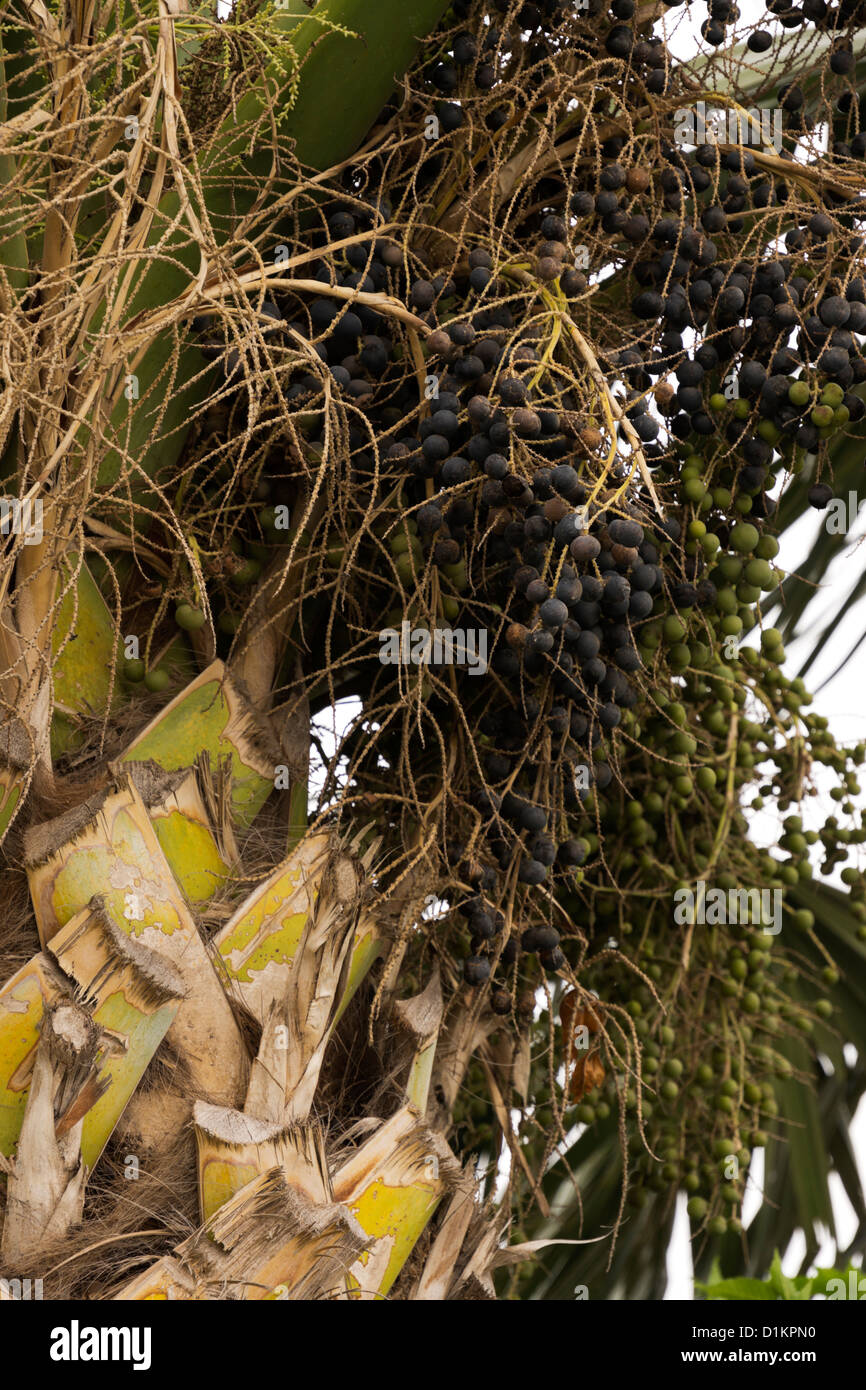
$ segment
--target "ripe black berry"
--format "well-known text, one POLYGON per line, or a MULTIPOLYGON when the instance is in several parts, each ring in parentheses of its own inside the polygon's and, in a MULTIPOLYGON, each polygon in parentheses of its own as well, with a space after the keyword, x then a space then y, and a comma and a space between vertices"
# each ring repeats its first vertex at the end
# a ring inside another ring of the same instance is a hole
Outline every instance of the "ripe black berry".
POLYGON ((491 973, 489 960, 480 956, 471 956, 465 959, 463 970, 465 983, 473 987, 478 987, 484 984, 489 978, 491 973))
POLYGON ((808 493, 808 500, 810 505, 817 509, 825 509, 834 495, 831 487, 824 483, 816 483, 809 488, 808 493))

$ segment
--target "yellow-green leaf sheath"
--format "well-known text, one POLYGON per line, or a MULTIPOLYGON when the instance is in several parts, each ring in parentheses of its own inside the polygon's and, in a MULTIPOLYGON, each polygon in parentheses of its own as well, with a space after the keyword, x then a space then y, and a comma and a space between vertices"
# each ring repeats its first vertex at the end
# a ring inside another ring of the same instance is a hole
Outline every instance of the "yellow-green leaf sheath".
MULTIPOLYGON (((326 834, 306 837, 279 867, 252 892, 216 936, 214 943, 234 992, 255 1016, 263 1023, 272 1004, 284 997, 288 977, 307 919, 314 906, 332 843, 326 834)), ((372 915, 360 913, 347 983, 335 1018, 336 1023, 383 947, 372 915)))
POLYGON ((332 1201, 331 1186, 322 1132, 319 1125, 285 1126, 267 1123, 244 1113, 198 1103, 194 1111, 198 1164, 200 1209, 202 1220, 206 1221, 248 1183, 269 1170, 280 1166, 289 1185, 315 1203, 332 1201))
POLYGON ((47 943, 70 918, 98 896, 114 928, 141 943, 179 970, 187 996, 172 1026, 172 1038, 191 1071, 198 1094, 224 1104, 236 1105, 245 1094, 249 1059, 222 982, 166 860, 142 798, 130 777, 122 790, 94 799, 64 816, 28 832, 25 847, 30 890, 41 939, 47 943))
POLYGON ((106 1036, 97 1062, 101 1096, 83 1117, 81 1151, 86 1168, 92 1169, 177 1011, 182 985, 178 976, 140 948, 130 950, 125 938, 118 938, 102 916, 87 909, 73 918, 51 943, 50 955, 39 953, 0 990, 0 1152, 13 1157, 24 1114, 44 1007, 75 990, 106 1036))
POLYGON ((18 769, 0 765, 0 841, 5 834, 21 796, 24 774, 18 769))
POLYGON ((159 713, 123 754, 123 760, 153 760, 167 771, 191 766, 200 755, 206 753, 214 769, 226 758, 230 759, 232 778, 231 800, 234 817, 240 826, 249 826, 274 787, 275 771, 281 756, 263 722, 256 717, 232 682, 222 662, 216 661, 159 713))
POLYGON ((55 708, 63 713, 99 715, 107 708, 119 641, 108 607, 87 566, 83 564, 73 581, 73 556, 61 566, 59 585, 62 596, 56 612, 52 643, 55 708))
POLYGON ((451 1189, 460 1170, 445 1142, 422 1126, 416 1109, 405 1105, 365 1142, 334 1176, 334 1198, 353 1214, 366 1235, 374 1239, 371 1248, 361 1255, 352 1270, 351 1279, 360 1297, 376 1298, 386 1296, 443 1196, 451 1189))
POLYGON ((148 813, 158 840, 175 879, 190 902, 195 905, 209 901, 231 875, 231 867, 222 854, 197 785, 195 774, 191 769, 180 783, 157 801, 148 800, 148 813))

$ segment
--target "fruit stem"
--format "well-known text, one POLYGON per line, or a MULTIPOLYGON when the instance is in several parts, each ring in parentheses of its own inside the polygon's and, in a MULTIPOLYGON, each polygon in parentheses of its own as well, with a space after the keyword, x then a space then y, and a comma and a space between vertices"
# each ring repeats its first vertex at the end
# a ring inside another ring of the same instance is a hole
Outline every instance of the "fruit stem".
POLYGON ((685 935, 681 961, 673 986, 671 998, 675 999, 684 974, 688 971, 691 947, 696 921, 702 910, 708 880, 717 862, 728 832, 736 794, 735 776, 736 772, 737 736, 739 723, 739 715, 736 711, 732 717, 728 736, 726 752, 728 765, 725 800, 708 862, 703 870, 695 903, 695 909, 685 935))

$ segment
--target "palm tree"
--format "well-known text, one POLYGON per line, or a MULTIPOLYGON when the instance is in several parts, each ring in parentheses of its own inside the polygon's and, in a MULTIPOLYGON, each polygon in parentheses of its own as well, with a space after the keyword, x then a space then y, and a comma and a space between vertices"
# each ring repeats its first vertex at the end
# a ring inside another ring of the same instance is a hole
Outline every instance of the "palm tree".
MULTIPOLYGON (((659 1294, 676 1193, 687 1189, 705 1267, 744 1264, 738 1212, 746 1176, 713 1176, 712 1158, 765 1146, 768 1179, 748 1258, 761 1273, 792 1230, 828 1221, 831 1167, 864 1213, 846 1126, 864 1086, 842 1043, 861 1045, 864 885, 843 896, 809 883, 796 827, 787 828, 782 867, 749 840, 744 796, 760 765, 782 804, 800 799, 808 755, 826 760, 849 792, 858 757, 836 748, 784 675, 779 642, 731 658, 724 641, 761 620, 774 593, 765 477, 745 486, 760 432, 755 408, 717 454, 698 438, 744 348, 720 304, 702 315, 654 292, 667 275, 697 281, 706 232, 730 275, 739 252, 760 272, 773 237, 799 225, 823 184, 834 237, 851 231, 856 155, 815 156, 795 172, 763 149, 738 166, 685 161, 671 145, 678 108, 721 87, 714 72, 666 65, 642 12, 631 27, 590 8, 512 0, 328 0, 238 4, 228 17, 165 0, 118 8, 5 0, 3 14, 2 462, 9 497, 1 614, 0 816, 9 904, 0 975, 0 1162, 6 1175, 1 1253, 6 1279, 46 1277, 45 1297, 152 1299, 570 1296, 575 1280, 639 1297, 659 1294), (670 942, 670 895, 714 875, 723 888, 790 888, 779 942, 749 916, 730 939, 690 928, 670 942), (403 643, 455 630, 484 635, 485 681, 451 663, 412 666, 403 643), (719 345, 691 418, 666 378, 681 365, 687 323, 719 345), (759 573, 694 588, 718 550, 759 573), (677 211, 688 203, 691 269, 676 268, 677 211), (652 171, 692 177, 691 204, 652 171), (526 1256, 561 1243, 535 1271, 526 1256)), ((727 100, 757 106, 797 44, 758 63, 745 51, 727 100)), ((788 142, 826 114, 817 77, 789 120, 788 142)), ((821 271, 850 283, 842 242, 821 271)), ((752 356, 774 349, 752 329, 752 356)))

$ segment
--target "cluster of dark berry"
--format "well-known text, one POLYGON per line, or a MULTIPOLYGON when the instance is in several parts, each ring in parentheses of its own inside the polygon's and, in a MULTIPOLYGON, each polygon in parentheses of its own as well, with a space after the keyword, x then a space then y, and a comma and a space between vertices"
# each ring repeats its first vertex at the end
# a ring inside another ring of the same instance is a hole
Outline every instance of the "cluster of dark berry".
MULTIPOLYGON (((273 503, 294 504, 303 472, 326 458, 330 502, 309 536, 309 591, 298 617, 311 690, 356 695, 363 711, 340 746, 346 807, 373 815, 385 840, 407 841, 434 805, 448 923, 437 944, 467 985, 485 990, 494 1013, 526 1028, 535 989, 557 975, 601 993, 610 1027, 622 1011, 621 1049, 638 1039, 658 1093, 641 1107, 656 1152, 667 1154, 662 1182, 694 1193, 693 1218, 733 1230, 743 1185, 720 1185, 719 1158, 766 1142, 775 1079, 786 1074, 777 1036, 785 1024, 807 1033, 826 1019, 830 1001, 790 1002, 791 956, 752 920, 725 941, 703 932, 689 948, 690 987, 681 989, 683 945, 671 931, 671 892, 705 873, 727 887, 760 883, 795 895, 812 873, 807 850, 821 839, 831 869, 865 833, 833 824, 810 840, 788 817, 778 860, 751 845, 741 802, 751 786, 786 808, 802 794, 801 742, 838 774, 845 808, 864 750, 837 750, 801 682, 783 675, 784 648, 761 608, 779 582, 773 526, 780 483, 807 465, 822 472, 808 496, 819 507, 833 496, 825 477, 831 443, 864 415, 866 303, 851 162, 865 153, 850 102, 836 101, 830 164, 835 174, 817 208, 808 166, 791 158, 797 138, 822 112, 790 73, 779 96, 785 122, 782 158, 749 147, 677 146, 671 106, 694 102, 663 42, 637 21, 634 0, 577 8, 555 0, 517 5, 456 0, 452 29, 423 64, 401 118, 421 131, 434 114, 441 134, 432 152, 421 134, 377 191, 368 167, 347 173, 344 195, 326 207, 310 273, 323 292, 278 296, 276 306, 308 358, 288 370, 281 398, 299 423, 291 448, 274 449, 257 483, 262 541, 274 546, 273 503), (612 111, 665 96, 658 124, 590 135, 574 163, 549 161, 514 202, 496 205, 488 227, 466 175, 466 151, 507 137, 518 95, 544 119, 541 81, 563 54, 579 61, 566 97, 602 126, 612 111), (491 668, 484 681, 460 668, 406 674, 377 660, 377 633, 406 619, 485 631, 491 668), (394 226, 412 225, 419 196, 429 221, 455 185, 474 206, 468 232, 400 237, 394 226), (732 1014, 745 1052, 726 1065, 722 1091, 706 1076, 706 1049, 722 1054, 732 1014), (425 362, 398 316, 345 294, 386 295, 423 321, 425 362), (736 650, 740 638, 761 626, 760 651, 736 650), (677 1097, 687 1084, 698 1098, 690 1121, 677 1097), (574 345, 569 323, 592 345, 593 362, 574 345)), ((783 26, 839 29, 825 74, 834 94, 852 66, 844 29, 860 10, 808 1, 767 7, 783 26)), ((639 1099, 611 1071, 602 1096, 581 1099, 579 1119, 605 1122, 621 1100, 634 1111, 639 1099)), ((724 44, 738 12, 728 0, 713 0, 702 33, 712 48, 724 44)), ((816 927, 812 912, 792 904, 798 951, 816 927)), ((771 47, 776 28, 751 35, 752 55, 771 47)), ((834 982, 819 949, 810 981, 834 982)), ((861 923, 866 895, 851 881, 861 923)))

